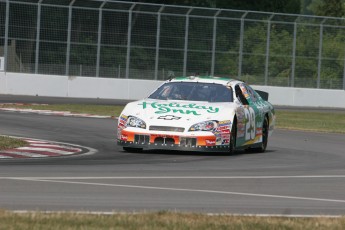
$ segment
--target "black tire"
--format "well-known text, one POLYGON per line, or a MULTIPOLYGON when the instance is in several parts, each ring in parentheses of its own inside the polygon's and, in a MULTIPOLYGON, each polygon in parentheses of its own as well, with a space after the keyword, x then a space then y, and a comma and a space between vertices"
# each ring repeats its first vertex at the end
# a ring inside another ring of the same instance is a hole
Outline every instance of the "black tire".
POLYGON ((229 149, 229 154, 233 154, 235 151, 236 147, 236 143, 237 129, 237 122, 235 117, 231 130, 230 138, 229 149))
POLYGON ((269 131, 268 133, 269 125, 268 119, 269 118, 265 117, 262 128, 262 142, 260 147, 253 149, 256 151, 254 152, 262 153, 266 151, 268 140, 268 135, 269 131))
POLYGON ((133 153, 137 153, 142 152, 143 149, 139 148, 125 147, 123 147, 123 150, 127 152, 133 153))

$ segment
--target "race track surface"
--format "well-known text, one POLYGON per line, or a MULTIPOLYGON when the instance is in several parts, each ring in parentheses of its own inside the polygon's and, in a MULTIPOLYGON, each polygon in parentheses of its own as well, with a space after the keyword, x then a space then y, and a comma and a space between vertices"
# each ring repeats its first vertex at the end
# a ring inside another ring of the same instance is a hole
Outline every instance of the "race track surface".
POLYGON ((73 211, 99 211, 103 212, 118 211, 127 211, 131 212, 167 210, 187 212, 249 214, 306 215, 345 215, 345 153, 344 149, 345 135, 277 130, 269 140, 268 152, 260 154, 247 153, 240 151, 232 155, 210 153, 166 152, 162 151, 138 153, 126 153, 115 142, 115 135, 116 120, 51 116, 5 112, 0 112, 0 133, 6 135, 20 136, 75 144, 95 149, 99 151, 92 155, 88 155, 42 159, 16 159, 0 160, 0 208, 12 210, 73 211))

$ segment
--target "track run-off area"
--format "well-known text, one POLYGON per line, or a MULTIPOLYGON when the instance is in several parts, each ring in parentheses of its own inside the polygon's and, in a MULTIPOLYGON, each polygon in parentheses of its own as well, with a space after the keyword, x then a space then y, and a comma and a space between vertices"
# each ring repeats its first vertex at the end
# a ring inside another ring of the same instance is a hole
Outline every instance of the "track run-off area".
POLYGON ((73 154, 69 156, 37 158, 0 159, 0 208, 10 210, 115 212, 161 211, 165 210, 186 212, 211 213, 308 216, 313 215, 345 215, 345 135, 283 130, 276 130, 270 138, 267 152, 258 154, 239 151, 232 155, 212 153, 200 153, 161 151, 134 153, 124 152, 116 143, 116 120, 108 118, 101 119, 80 117, 68 117, 0 111, 0 134, 5 135, 67 143, 92 150, 92 154, 73 154))

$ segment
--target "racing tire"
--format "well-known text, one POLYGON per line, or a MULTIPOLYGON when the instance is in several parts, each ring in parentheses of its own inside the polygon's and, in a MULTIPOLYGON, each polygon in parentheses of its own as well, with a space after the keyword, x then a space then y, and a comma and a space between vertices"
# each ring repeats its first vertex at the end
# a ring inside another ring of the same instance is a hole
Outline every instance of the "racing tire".
POLYGON ((233 154, 235 151, 236 147, 236 143, 237 129, 237 122, 235 118, 233 124, 234 125, 232 125, 230 137, 229 150, 229 154, 233 154))
POLYGON ((268 137, 269 131, 268 133, 269 125, 268 119, 269 118, 265 117, 262 128, 262 139, 261 146, 257 148, 252 149, 256 152, 261 153, 262 153, 266 151, 268 141, 268 137))
POLYGON ((125 147, 123 147, 123 150, 127 152, 133 153, 137 153, 142 152, 143 149, 139 148, 125 147))

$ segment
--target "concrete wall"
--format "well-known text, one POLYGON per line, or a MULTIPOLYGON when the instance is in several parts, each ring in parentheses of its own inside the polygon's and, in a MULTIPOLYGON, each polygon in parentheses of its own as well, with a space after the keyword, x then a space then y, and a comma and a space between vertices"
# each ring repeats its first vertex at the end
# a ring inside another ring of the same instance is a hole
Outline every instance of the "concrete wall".
MULTIPOLYGON (((162 83, 161 81, 126 79, 116 79, 81 77, 75 77, 44 75, 13 73, 6 73, 0 72, 0 94, 40 96, 66 97, 85 98, 123 99, 135 100, 140 99, 145 97, 162 83)), ((310 89, 298 88, 277 87, 267 86, 253 86, 254 89, 266 91, 270 94, 269 100, 273 105, 297 106, 345 108, 345 90, 339 90, 310 89)))

